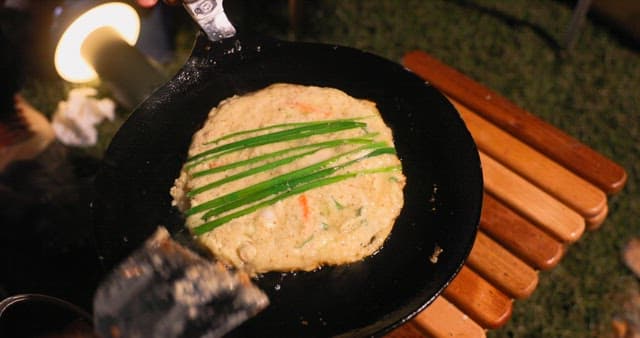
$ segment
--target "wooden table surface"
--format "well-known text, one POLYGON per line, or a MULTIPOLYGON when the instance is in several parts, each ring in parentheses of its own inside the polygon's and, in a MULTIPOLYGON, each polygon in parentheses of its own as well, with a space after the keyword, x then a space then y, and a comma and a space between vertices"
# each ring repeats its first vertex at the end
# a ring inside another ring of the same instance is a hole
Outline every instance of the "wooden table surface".
POLYGON ((479 232, 469 257, 459 274, 435 301, 410 321, 389 333, 386 337, 485 337, 487 330, 501 327, 510 319, 515 300, 529 297, 538 285, 538 271, 554 268, 573 243, 580 239, 585 230, 595 230, 602 224, 608 212, 607 196, 619 192, 627 181, 627 174, 622 167, 577 140, 526 111, 500 95, 422 51, 415 51, 406 54, 403 60, 405 66, 447 96, 466 124, 479 149, 485 186, 485 192, 479 232))

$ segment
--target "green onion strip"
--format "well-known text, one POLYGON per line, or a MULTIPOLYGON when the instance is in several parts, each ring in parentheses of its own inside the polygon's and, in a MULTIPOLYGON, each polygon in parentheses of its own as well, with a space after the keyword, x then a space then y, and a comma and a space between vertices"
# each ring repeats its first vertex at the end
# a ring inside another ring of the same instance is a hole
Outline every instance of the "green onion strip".
MULTIPOLYGON (((303 192, 364 174, 389 172, 399 170, 401 166, 395 166, 363 170, 336 175, 337 172, 363 159, 384 154, 395 154, 395 149, 384 142, 375 141, 376 133, 367 133, 358 137, 338 139, 293 147, 277 151, 213 168, 198 171, 191 174, 192 177, 200 177, 262 162, 267 162, 215 181, 195 188, 187 193, 188 198, 236 180, 288 164, 327 148, 336 148, 343 145, 360 145, 352 149, 307 166, 255 184, 210 200, 186 210, 185 214, 189 216, 206 211, 202 216, 205 223, 192 229, 195 235, 201 235, 233 219, 248 214, 286 198, 303 192), (353 159, 343 162, 347 157, 364 151, 368 152, 353 159), (224 214, 228 214, 209 221, 210 218, 224 214)), ((185 165, 186 171, 205 161, 214 159, 235 151, 263 145, 305 138, 315 135, 334 133, 340 131, 358 128, 366 129, 366 123, 357 121, 367 117, 360 118, 278 124, 255 129, 236 132, 205 143, 212 144, 234 137, 258 132, 276 130, 268 133, 249 137, 214 147, 194 155, 188 159, 185 165)))
MULTIPOLYGON (((293 162, 301 158, 315 153, 323 149, 339 145, 343 142, 326 142, 331 144, 322 146, 306 152, 287 157, 255 167, 224 178, 194 189, 188 192, 187 197, 192 197, 203 192, 233 181, 256 174, 282 166, 293 162)), ((371 142, 373 141, 369 140, 367 141, 371 142)))
POLYGON ((366 123, 353 121, 338 121, 334 122, 328 122, 302 126, 275 132, 251 137, 212 148, 194 155, 187 159, 187 163, 193 164, 193 162, 200 163, 208 158, 209 156, 213 156, 222 152, 235 151, 258 146, 309 137, 311 136, 358 128, 366 126, 366 123))
POLYGON ((360 117, 346 119, 324 120, 323 121, 301 122, 294 122, 272 125, 264 127, 236 132, 220 137, 220 138, 205 142, 204 145, 211 144, 215 144, 221 141, 232 138, 237 136, 269 130, 289 127, 308 126, 312 126, 322 124, 337 122, 356 121, 368 118, 373 116, 364 116, 360 117))
POLYGON ((251 213, 260 209, 274 204, 281 200, 291 196, 297 195, 312 189, 335 183, 364 174, 385 173, 400 170, 402 166, 392 166, 388 167, 385 167, 359 171, 328 177, 310 182, 306 184, 298 186, 284 193, 246 208, 202 224, 194 228, 193 229, 194 234, 198 236, 206 233, 234 219, 251 213))
POLYGON ((367 158, 385 154, 394 153, 393 147, 385 147, 376 149, 362 156, 344 163, 318 171, 306 176, 299 177, 280 183, 273 184, 261 190, 239 199, 232 201, 226 203, 206 212, 202 217, 203 220, 207 220, 212 217, 216 216, 233 209, 258 201, 271 195, 277 194, 284 191, 290 190, 298 185, 331 175, 339 170, 349 166, 367 158))
POLYGON ((248 165, 281 156, 289 153, 307 149, 320 148, 335 147, 347 144, 360 144, 372 142, 372 138, 378 135, 380 133, 369 133, 371 134, 366 134, 361 137, 341 139, 304 145, 285 149, 269 153, 244 160, 192 173, 190 177, 200 177, 248 165))
POLYGON ((331 157, 327 159, 302 168, 270 179, 228 194, 224 195, 188 209, 185 213, 188 217, 196 213, 216 207, 220 205, 234 201, 237 199, 246 197, 277 184, 284 183, 291 180, 308 175, 345 157, 364 150, 375 148, 386 147, 386 142, 377 142, 368 144, 338 155, 331 157))

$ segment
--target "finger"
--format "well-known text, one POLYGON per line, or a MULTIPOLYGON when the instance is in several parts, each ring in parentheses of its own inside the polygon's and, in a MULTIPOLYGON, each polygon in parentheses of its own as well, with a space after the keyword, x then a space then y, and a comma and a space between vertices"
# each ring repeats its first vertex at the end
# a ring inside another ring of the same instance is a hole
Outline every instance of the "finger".
POLYGON ((152 7, 157 4, 158 0, 137 0, 138 5, 144 8, 148 8, 152 7))

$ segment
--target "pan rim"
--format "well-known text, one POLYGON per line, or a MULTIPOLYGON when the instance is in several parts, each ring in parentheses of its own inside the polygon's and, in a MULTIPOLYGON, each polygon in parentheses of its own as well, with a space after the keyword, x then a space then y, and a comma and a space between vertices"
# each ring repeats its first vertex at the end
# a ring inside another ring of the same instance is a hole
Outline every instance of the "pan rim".
MULTIPOLYGON (((214 43, 208 42, 201 32, 196 39, 192 56, 184 67, 171 80, 152 95, 159 95, 162 102, 167 102, 166 93, 167 88, 176 86, 172 82, 192 75, 194 71, 215 67, 215 72, 219 75, 219 70, 227 64, 221 61, 212 66, 208 61, 211 57, 223 58, 234 53, 242 59, 244 53, 252 50, 249 46, 253 47, 254 52, 256 45, 260 47, 259 55, 264 55, 270 48, 281 49, 302 49, 325 50, 332 53, 344 53, 362 56, 364 58, 372 58, 379 62, 387 63, 393 66, 395 72, 402 73, 416 83, 420 82, 429 91, 437 91, 400 65, 376 55, 349 47, 314 43, 296 43, 256 37, 239 34, 232 38, 214 43), (238 40, 243 49, 238 52, 238 40), (233 53, 228 52, 233 49, 233 53)), ((434 301, 451 282, 459 272, 469 254, 478 229, 482 204, 482 171, 475 144, 455 108, 448 103, 449 114, 455 114, 451 121, 458 129, 462 128, 459 135, 463 135, 465 146, 470 148, 467 152, 476 154, 469 159, 472 163, 469 169, 475 177, 474 182, 475 186, 470 193, 475 196, 474 209, 468 221, 469 230, 464 246, 464 251, 459 253, 459 258, 456 263, 449 268, 450 272, 448 278, 438 287, 436 292, 424 297, 417 305, 413 305, 411 309, 405 309, 402 315, 396 316, 395 320, 388 320, 386 325, 367 328, 355 328, 345 334, 360 333, 368 335, 381 335, 408 321, 434 301)), ((108 155, 120 157, 123 145, 117 139, 116 135, 105 156, 106 160, 97 180, 98 185, 110 184, 103 178, 109 175, 110 166, 114 165, 108 155)), ((139 122, 134 115, 122 126, 129 129, 139 127, 139 122)), ((144 103, 136 109, 145 112, 154 107, 148 103, 144 103)), ((446 100, 443 95, 438 92, 442 99, 446 100)), ((126 129, 121 128, 118 134, 126 129)))

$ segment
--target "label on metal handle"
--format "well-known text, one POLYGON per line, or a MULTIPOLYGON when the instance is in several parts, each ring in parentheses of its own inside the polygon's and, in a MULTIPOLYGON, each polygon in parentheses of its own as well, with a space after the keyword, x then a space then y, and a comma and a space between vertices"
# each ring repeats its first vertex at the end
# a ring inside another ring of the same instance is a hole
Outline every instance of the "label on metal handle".
POLYGON ((224 12, 222 4, 223 0, 185 0, 183 4, 187 11, 205 32, 211 41, 216 41, 235 36, 236 30, 229 20, 224 12))

